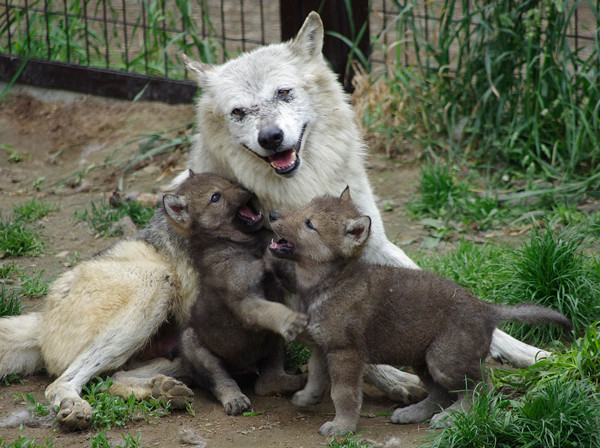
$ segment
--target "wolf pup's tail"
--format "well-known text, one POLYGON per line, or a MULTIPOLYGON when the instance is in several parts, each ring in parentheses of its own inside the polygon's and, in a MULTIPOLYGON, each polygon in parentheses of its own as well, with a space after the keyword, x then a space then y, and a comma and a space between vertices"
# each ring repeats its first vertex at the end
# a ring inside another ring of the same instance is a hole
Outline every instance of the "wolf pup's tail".
POLYGON ((495 313, 498 323, 506 321, 512 321, 530 324, 554 324, 562 327, 568 330, 572 330, 573 326, 571 322, 564 315, 557 311, 546 307, 530 303, 523 303, 512 306, 504 305, 493 305, 495 313))
POLYGON ((29 313, 24 315, 0 318, 0 379, 10 374, 30 374, 34 373, 42 368, 44 364, 40 348, 41 326, 41 313, 29 313))

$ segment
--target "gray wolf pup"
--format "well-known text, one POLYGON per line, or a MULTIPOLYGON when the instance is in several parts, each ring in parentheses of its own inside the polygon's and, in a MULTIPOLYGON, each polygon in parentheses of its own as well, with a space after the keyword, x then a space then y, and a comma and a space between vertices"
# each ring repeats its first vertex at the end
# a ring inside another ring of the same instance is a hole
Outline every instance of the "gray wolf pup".
MULTIPOLYGON (((296 210, 309 202, 313 197, 326 194, 337 195, 349 184, 355 202, 361 213, 371 217, 371 235, 363 252, 363 258, 367 263, 417 268, 416 264, 399 248, 387 239, 382 221, 367 175, 365 165, 365 147, 348 98, 322 55, 323 26, 318 14, 312 12, 308 17, 296 37, 288 42, 262 47, 216 67, 186 59, 187 66, 196 77, 201 91, 197 104, 197 129, 190 154, 189 167, 196 172, 212 172, 243 185, 256 193, 262 213, 275 209, 296 210)), ((386 366, 367 366, 367 378, 397 400, 407 403, 424 395, 416 377, 386 366)), ((495 329, 491 349, 492 354, 519 366, 526 366, 549 353, 522 343, 495 329)), ((178 182, 187 176, 185 172, 174 181, 178 182)))
POLYGON ((295 392, 302 388, 306 379, 304 375, 288 375, 284 370, 284 340, 291 341, 306 327, 308 316, 291 310, 280 302, 285 294, 274 273, 268 269, 263 258, 272 233, 263 228, 263 215, 254 211, 250 203, 254 195, 243 187, 212 174, 192 174, 179 188, 176 195, 164 195, 163 206, 168 220, 175 231, 188 241, 189 258, 193 259, 199 275, 199 295, 192 309, 191 318, 181 337, 180 351, 183 364, 192 380, 209 390, 221 401, 227 414, 239 414, 251 408, 250 400, 244 395, 231 375, 259 372, 254 389, 259 395, 295 392))
MULTIPOLYGON (((364 363, 381 363, 412 366, 427 388, 428 397, 422 401, 394 411, 391 420, 395 423, 417 423, 428 419, 437 411, 450 405, 455 394, 459 399, 451 408, 466 409, 471 405, 463 391, 454 394, 449 391, 465 390, 465 381, 482 382, 481 363, 488 354, 494 327, 507 320, 529 323, 553 323, 568 329, 572 328, 570 321, 557 311, 532 304, 509 306, 483 302, 452 281, 426 271, 386 266, 375 266, 364 262, 361 255, 368 243, 371 221, 369 217, 361 214, 353 204, 347 188, 341 198, 318 197, 296 212, 270 212, 269 217, 272 228, 280 240, 268 246, 274 256, 294 261, 296 266, 296 309, 309 315, 310 321, 305 333, 312 350, 306 387, 294 395, 293 402, 299 405, 314 404, 320 399, 328 382, 327 375, 331 380, 331 394, 336 413, 334 420, 323 424, 319 430, 322 435, 345 433, 356 429, 361 403, 360 382, 364 363)), ((448 415, 444 412, 431 419, 434 426, 448 415)))

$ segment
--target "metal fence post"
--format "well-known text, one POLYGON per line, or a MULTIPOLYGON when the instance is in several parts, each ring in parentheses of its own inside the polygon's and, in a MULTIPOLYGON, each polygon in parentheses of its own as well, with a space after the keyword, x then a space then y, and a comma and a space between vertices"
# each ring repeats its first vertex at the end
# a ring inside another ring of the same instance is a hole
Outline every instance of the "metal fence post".
POLYGON ((352 9, 351 13, 352 23, 344 0, 280 0, 280 11, 282 40, 287 40, 293 38, 300 28, 309 12, 314 11, 319 12, 326 32, 323 52, 345 88, 349 92, 353 90, 351 81, 354 73, 348 59, 351 50, 347 43, 336 37, 327 34, 327 32, 335 32, 347 37, 350 41, 354 41, 362 27, 366 27, 357 47, 367 58, 370 50, 369 13, 369 0, 354 0, 350 2, 352 9))

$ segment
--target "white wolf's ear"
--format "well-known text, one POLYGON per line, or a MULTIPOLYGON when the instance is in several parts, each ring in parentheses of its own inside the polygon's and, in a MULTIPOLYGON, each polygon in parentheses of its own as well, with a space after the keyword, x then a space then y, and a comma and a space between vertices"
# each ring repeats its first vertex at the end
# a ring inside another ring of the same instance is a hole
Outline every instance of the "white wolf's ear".
POLYGON ((189 213, 189 201, 186 196, 180 195, 166 194, 163 198, 163 208, 168 219, 171 223, 178 231, 183 232, 189 227, 189 222, 190 218, 189 213))
POLYGON ((346 186, 340 197, 342 200, 351 202, 350 190, 349 186, 346 186))
POLYGON ((290 48, 299 56, 310 59, 321 54, 322 52, 324 33, 323 25, 320 17, 316 12, 312 11, 307 17, 299 32, 290 44, 290 48))
POLYGON ((352 242, 356 246, 360 246, 365 243, 369 235, 370 231, 371 221, 370 217, 365 215, 355 219, 349 219, 346 224, 346 237, 350 238, 352 242))
POLYGON ((185 64, 186 68, 195 74, 198 84, 201 88, 205 85, 207 77, 207 73, 213 70, 213 66, 200 62, 194 60, 189 57, 185 54, 182 54, 182 58, 185 64))

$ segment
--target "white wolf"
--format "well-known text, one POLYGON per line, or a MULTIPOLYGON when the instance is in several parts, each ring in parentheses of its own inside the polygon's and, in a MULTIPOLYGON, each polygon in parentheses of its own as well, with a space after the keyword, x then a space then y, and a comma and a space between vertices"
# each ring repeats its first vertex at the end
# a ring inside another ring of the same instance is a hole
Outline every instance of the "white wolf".
MULTIPOLYGON (((369 263, 419 268, 405 253, 386 238, 382 221, 365 169, 365 147, 348 99, 322 55, 323 27, 319 15, 313 12, 309 14, 297 36, 290 42, 262 47, 219 66, 212 66, 186 59, 187 66, 196 76, 201 92, 197 105, 197 133, 194 138, 189 163, 191 169, 199 172, 208 171, 241 183, 256 194, 263 212, 278 209, 298 209, 316 196, 327 194, 336 195, 349 185, 356 204, 362 214, 370 216, 372 221, 371 237, 363 256, 369 263)), ((527 366, 549 353, 523 343, 495 329, 490 350, 493 356, 506 360, 517 366, 527 366)), ((385 366, 369 366, 366 370, 367 377, 390 395, 414 398, 416 377, 385 366)), ((174 182, 180 182, 188 174, 182 173, 174 182)))

